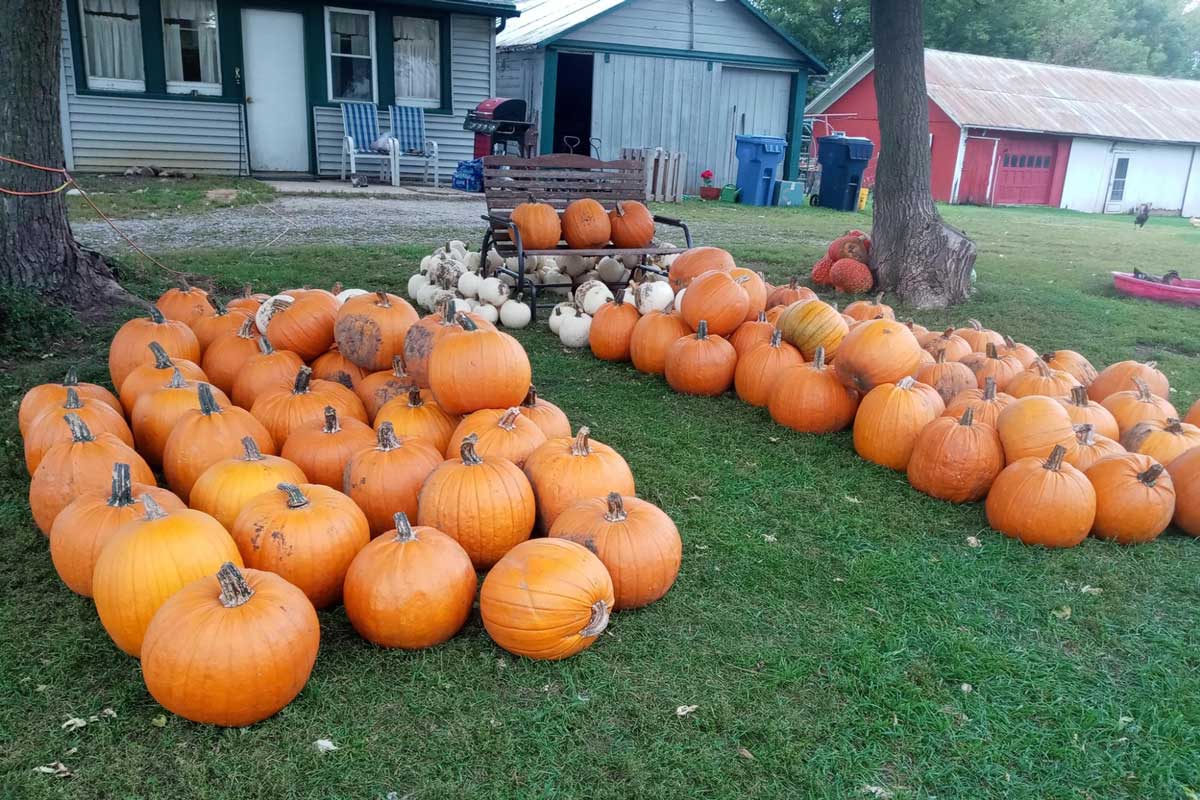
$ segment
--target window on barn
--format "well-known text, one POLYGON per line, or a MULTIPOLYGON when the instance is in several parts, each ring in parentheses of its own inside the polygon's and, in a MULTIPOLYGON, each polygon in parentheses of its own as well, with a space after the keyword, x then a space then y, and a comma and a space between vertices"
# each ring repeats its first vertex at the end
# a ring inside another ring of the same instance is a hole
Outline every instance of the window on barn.
POLYGON ((164 51, 167 91, 175 93, 221 94, 221 85, 219 50, 217 32, 217 0, 162 0, 164 51))
POLYGON ((441 89, 441 47, 440 24, 436 19, 396 16, 393 20, 393 42, 395 97, 397 104, 435 108, 442 106, 441 89))
POLYGON ((375 12, 327 7, 325 10, 327 37, 328 96, 331 101, 354 101, 377 102, 375 62, 375 12))
POLYGON ((88 87, 94 89, 141 92, 145 90, 145 84, 139 0, 80 0, 82 41, 86 64, 88 87))

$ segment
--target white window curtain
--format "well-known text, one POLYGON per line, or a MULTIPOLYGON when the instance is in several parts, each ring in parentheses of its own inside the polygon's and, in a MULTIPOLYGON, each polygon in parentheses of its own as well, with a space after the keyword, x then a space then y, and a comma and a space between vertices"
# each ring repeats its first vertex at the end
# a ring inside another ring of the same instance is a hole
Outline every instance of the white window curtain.
POLYGON ((144 90, 144 71, 139 0, 81 0, 82 20, 82 34, 89 85, 95 88, 111 88, 144 90))
POLYGON ((221 80, 217 26, 216 0, 161 0, 163 21, 165 70, 169 89, 189 91, 195 88, 187 85, 175 86, 170 84, 202 84, 219 90, 221 80))
POLYGON ((441 75, 439 21, 434 19, 396 16, 393 20, 394 77, 397 103, 435 107, 441 105, 441 75))
POLYGON ((373 38, 374 24, 374 12, 354 12, 343 10, 327 9, 329 76, 329 95, 331 100, 375 102, 374 44, 373 38))

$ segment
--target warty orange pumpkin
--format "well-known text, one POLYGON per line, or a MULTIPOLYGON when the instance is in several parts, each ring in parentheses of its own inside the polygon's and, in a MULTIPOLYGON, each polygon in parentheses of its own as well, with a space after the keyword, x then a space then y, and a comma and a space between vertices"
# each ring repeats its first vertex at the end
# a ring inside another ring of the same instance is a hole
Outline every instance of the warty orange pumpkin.
POLYGON ((975 502, 986 496, 993 482, 1005 465, 1004 451, 998 435, 993 426, 974 423, 974 410, 969 406, 958 420, 944 415, 932 421, 923 428, 917 437, 906 468, 910 486, 928 495, 953 503, 975 502))
POLYGON ((1030 457, 1045 459, 1056 446, 1061 446, 1069 453, 1074 446, 1075 432, 1069 416, 1061 404, 1052 398, 1036 395, 1015 400, 1001 411, 997 418, 996 426, 1005 449, 1006 461, 1010 464, 1020 459, 1030 457))
POLYGON ((563 237, 571 249, 589 249, 603 247, 609 242, 611 235, 611 226, 608 215, 603 206, 592 198, 582 198, 572 201, 564 210, 561 220, 563 237))
POLYGON ((1169 466, 1173 460, 1192 448, 1200 447, 1200 427, 1183 422, 1177 418, 1170 418, 1166 420, 1147 420, 1139 423, 1127 431, 1121 439, 1121 444, 1130 452, 1147 455, 1164 465, 1169 466))
POLYGON ((334 338, 339 350, 348 360, 364 370, 375 371, 387 369, 395 357, 402 354, 408 330, 418 322, 419 316, 413 307, 401 297, 380 291, 350 298, 337 311, 334 330, 334 338))
POLYGON ((530 454, 547 440, 545 433, 531 420, 522 415, 519 406, 504 410, 485 409, 468 414, 456 427, 443 451, 446 459, 452 459, 461 452, 463 442, 469 436, 476 436, 474 449, 481 458, 504 458, 521 468, 530 454))
POLYGON ((140 317, 129 320, 119 328, 110 345, 108 363, 113 386, 119 388, 134 368, 154 359, 148 348, 151 342, 157 342, 172 358, 181 358, 195 363, 200 361, 200 346, 195 334, 185 322, 166 319, 157 308, 151 307, 149 317, 140 317))
MULTIPOLYGON (((1106 396, 1100 401, 1102 406, 1110 412, 1116 421, 1122 437, 1140 422, 1157 420, 1163 422, 1171 418, 1177 418, 1178 414, 1172 404, 1167 400, 1153 393, 1148 385, 1139 376, 1131 379, 1135 389, 1115 392, 1106 396)), ((1089 386, 1089 397, 1093 396, 1089 386)))
POLYGON ((1140 362, 1129 360, 1112 364, 1101 371, 1088 387, 1090 398, 1102 403, 1106 398, 1118 392, 1133 390, 1136 384, 1135 379, 1144 382, 1153 394, 1165 400, 1170 400, 1170 390, 1168 378, 1158 369, 1155 362, 1140 362))
POLYGON ((531 367, 525 350, 516 339, 498 330, 479 327, 469 317, 459 316, 460 330, 452 330, 437 341, 429 362, 430 387, 438 404, 449 414, 462 414, 486 408, 505 408, 518 405, 524 397, 531 382, 531 367))
POLYGON ((768 411, 776 423, 800 432, 813 433, 829 433, 844 429, 853 421, 859 404, 858 393, 844 385, 833 370, 825 365, 824 350, 819 345, 811 363, 793 366, 782 371, 772 387, 768 399, 768 411))
POLYGON ((782 332, 776 329, 768 343, 759 345, 737 360, 734 375, 735 390, 739 398, 751 405, 761 407, 767 406, 773 386, 784 370, 790 367, 803 364, 803 358, 798 349, 787 343, 782 341, 782 332))
POLYGON ((1059 398, 1071 419, 1074 425, 1091 424, 1098 433, 1112 439, 1118 439, 1120 435, 1119 428, 1116 420, 1110 412, 1100 404, 1088 398, 1086 386, 1077 385, 1072 388, 1070 398, 1059 398))
POLYGON ((101 401, 120 414, 124 413, 123 405, 115 395, 107 389, 96 384, 79 382, 76 369, 72 367, 67 372, 62 382, 41 384, 30 389, 23 395, 18 412, 18 427, 23 436, 29 425, 36 419, 48 410, 60 407, 67 399, 68 390, 74 390, 81 399, 101 401))
POLYGON ((1193 448, 1172 461, 1166 468, 1173 482, 1176 493, 1176 502, 1173 522, 1180 529, 1191 536, 1200 537, 1200 448, 1193 448))
POLYGON ((197 479, 213 464, 238 455, 244 451, 242 440, 246 437, 252 437, 260 451, 273 455, 278 451, 275 440, 263 425, 246 410, 227 403, 224 407, 218 403, 209 384, 200 383, 196 387, 199 408, 185 410, 178 418, 168 436, 163 452, 162 464, 168 484, 175 493, 187 501, 197 479))
POLYGON ((1096 514, 1092 529, 1093 536, 1126 545, 1143 543, 1156 539, 1170 524, 1175 508, 1175 489, 1170 476, 1161 463, 1146 455, 1130 453, 1103 459, 1089 468, 1085 473, 1096 493, 1096 514))
POLYGON ((650 374, 662 374, 665 370, 666 358, 669 348, 679 339, 690 334, 691 330, 678 312, 662 312, 654 311, 639 318, 631 335, 630 346, 630 356, 634 367, 642 372, 650 374))
POLYGON ((588 427, 581 427, 575 437, 561 437, 550 439, 531 454, 526 461, 524 469, 536 497, 538 529, 542 534, 548 532, 559 514, 579 500, 604 495, 613 490, 622 495, 635 495, 636 489, 633 474, 623 457, 612 448, 592 439, 588 427))
POLYGON ((893 383, 914 373, 921 362, 922 350, 911 331, 901 323, 887 319, 878 319, 863 323, 849 332, 841 342, 834 367, 842 381, 849 387, 864 393, 884 383, 893 383))
POLYGON ((1028 545, 1040 545, 1051 548, 1072 547, 1079 544, 1092 528, 1096 514, 1096 493, 1085 475, 1063 460, 1068 449, 1057 444, 1047 458, 1027 457, 1012 462, 997 476, 987 497, 986 510, 989 526, 1028 545))
POLYGON ((401 512, 415 518, 417 514, 419 493, 426 479, 443 461, 441 453, 428 441, 414 437, 397 437, 390 422, 383 421, 377 431, 376 447, 362 450, 352 456, 346 467, 343 490, 362 510, 368 519, 372 538, 390 529, 396 513, 401 512))
POLYGON ((918 384, 912 377, 906 376, 895 384, 885 383, 874 388, 863 397, 854 421, 853 436, 855 451, 864 459, 894 470, 905 471, 920 432, 944 411, 944 404, 935 392, 921 390, 922 384, 918 384))
POLYGON ((571 436, 571 427, 567 415, 556 405, 539 396, 534 386, 531 385, 520 407, 521 414, 536 424, 542 431, 546 438, 567 437, 571 436))
POLYGON ((729 389, 733 381, 737 359, 737 354, 727 340, 717 335, 709 335, 707 322, 700 319, 695 333, 678 339, 668 348, 665 359, 664 376, 669 386, 679 393, 706 396, 718 396, 729 389))
POLYGON ((123 416, 106 403, 93 399, 82 399, 73 388, 68 388, 63 402, 60 407, 49 409, 30 423, 24 434, 24 449, 25 463, 30 476, 34 473, 47 451, 54 445, 72 441, 72 433, 69 427, 63 424, 65 414, 72 413, 79 417, 94 434, 107 433, 115 436, 131 448, 134 443, 133 436, 123 416))

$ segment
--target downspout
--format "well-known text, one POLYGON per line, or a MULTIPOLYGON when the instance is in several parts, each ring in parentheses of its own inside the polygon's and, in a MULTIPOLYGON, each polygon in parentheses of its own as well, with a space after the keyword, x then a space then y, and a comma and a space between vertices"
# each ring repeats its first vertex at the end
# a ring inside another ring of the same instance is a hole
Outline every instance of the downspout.
POLYGON ((498 23, 494 29, 494 33, 498 35, 504 31, 506 27, 507 23, 507 17, 500 17, 498 23))
POLYGON ((1200 147, 1193 146, 1189 162, 1189 168, 1186 177, 1180 205, 1180 211, 1181 217, 1185 215, 1188 193, 1196 164, 1196 155, 1197 151, 1200 147))

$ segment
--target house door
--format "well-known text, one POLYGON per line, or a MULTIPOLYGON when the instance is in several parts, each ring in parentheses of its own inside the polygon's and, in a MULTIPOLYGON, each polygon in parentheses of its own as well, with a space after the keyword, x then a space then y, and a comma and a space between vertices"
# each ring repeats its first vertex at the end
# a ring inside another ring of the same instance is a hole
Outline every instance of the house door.
POLYGON ((991 184, 993 177, 993 167, 997 143, 995 139, 968 137, 966 140, 957 201, 962 204, 988 205, 990 201, 991 184))
POLYGON ((1052 191, 1054 159, 1056 147, 1053 141, 1005 138, 1001 140, 999 160, 997 164, 994 185, 995 203, 1013 205, 1027 204, 1036 205, 1049 205, 1052 191))
POLYGON ((251 169, 256 172, 308 172, 310 168, 310 151, 304 56, 304 20, 300 13, 255 9, 242 9, 242 18, 246 115, 251 169))
POLYGON ((1104 209, 1104 213, 1120 213, 1129 207, 1129 203, 1125 201, 1125 190, 1129 172, 1130 160, 1128 156, 1117 155, 1114 159, 1104 209))

